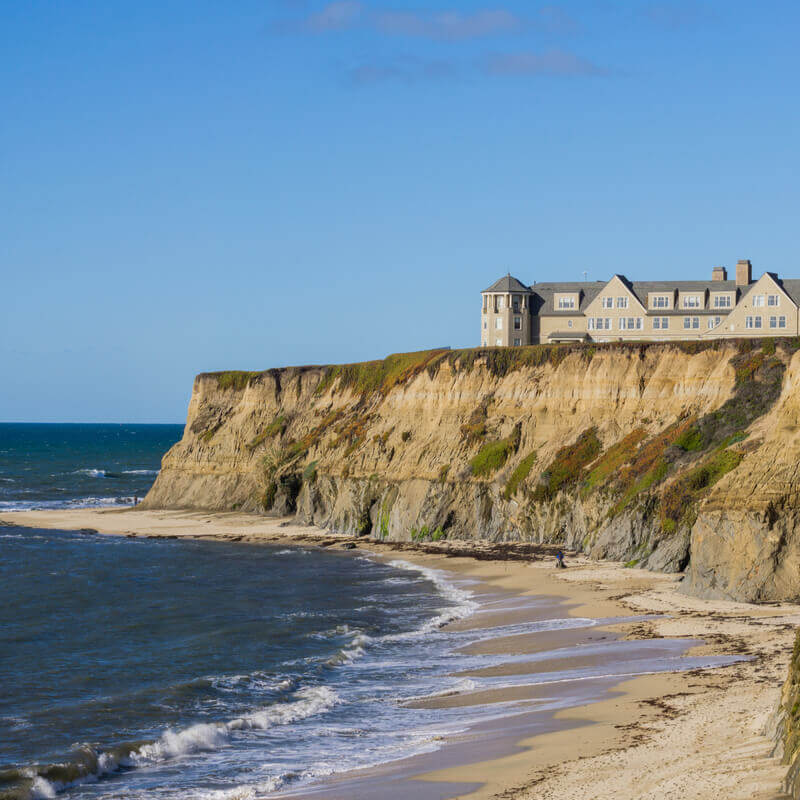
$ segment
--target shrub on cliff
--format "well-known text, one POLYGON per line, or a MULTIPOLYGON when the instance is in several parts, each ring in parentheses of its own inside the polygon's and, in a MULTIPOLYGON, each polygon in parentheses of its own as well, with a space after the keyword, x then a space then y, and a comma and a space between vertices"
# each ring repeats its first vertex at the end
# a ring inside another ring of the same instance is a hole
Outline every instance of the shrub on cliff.
POLYGON ((485 444, 470 462, 471 474, 476 477, 488 477, 501 468, 512 454, 517 451, 520 442, 521 432, 519 423, 510 436, 501 440, 485 444))
POLYGON ((540 481, 533 493, 533 498, 537 503, 552 499, 562 490, 573 486, 581 479, 585 467, 597 458, 602 450, 602 446, 597 436, 597 429, 593 427, 583 432, 574 443, 559 450, 554 459, 542 474, 540 481))
POLYGON ((528 476, 536 460, 537 454, 533 451, 523 458, 519 465, 513 471, 505 487, 503 494, 505 499, 508 500, 515 494, 520 485, 528 476))

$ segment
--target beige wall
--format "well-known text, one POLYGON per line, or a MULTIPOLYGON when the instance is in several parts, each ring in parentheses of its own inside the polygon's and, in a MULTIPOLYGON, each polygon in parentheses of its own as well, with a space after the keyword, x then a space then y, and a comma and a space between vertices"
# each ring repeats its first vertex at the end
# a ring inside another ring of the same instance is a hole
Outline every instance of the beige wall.
POLYGON ((747 295, 731 313, 726 316, 717 334, 727 338, 760 337, 774 335, 798 335, 798 308, 769 275, 765 273, 752 287, 747 295), (772 317, 786 316, 786 328, 770 328, 770 319, 772 317), (747 317, 761 317, 761 328, 747 328, 747 317), (778 295, 778 306, 768 306, 768 295, 778 295), (763 306, 756 305, 756 297, 764 297, 763 306))
POLYGON ((703 295, 704 308, 684 310, 679 293, 655 292, 648 295, 647 303, 649 308, 651 295, 668 294, 676 299, 673 312, 658 315, 658 309, 650 309, 650 315, 637 299, 617 277, 613 278, 582 313, 540 317, 530 315, 529 296, 509 293, 484 293, 482 300, 481 327, 481 344, 488 346, 512 346, 517 338, 522 345, 548 342, 550 333, 585 333, 593 341, 672 341, 705 339, 800 335, 800 310, 767 273, 753 285, 746 298, 730 311, 712 306, 715 294, 730 295, 734 304, 737 292, 729 290, 718 292, 713 289, 703 295), (611 329, 589 329, 589 318, 611 319, 611 329), (620 318, 641 318, 641 329, 620 328, 620 318), (769 328, 770 316, 786 318, 786 328, 769 328), (761 317, 761 327, 746 328, 747 316, 761 317), (685 317, 698 319, 698 327, 684 328, 685 317), (519 298, 520 313, 514 313, 509 305, 515 296, 519 298), (655 328, 655 319, 668 319, 668 329, 655 328), (617 297, 628 297, 628 308, 617 308, 617 297), (768 295, 779 295, 778 306, 768 306, 768 295), (603 297, 613 297, 613 308, 603 308, 603 297), (514 316, 521 318, 521 331, 512 330, 514 316), (709 320, 718 317, 721 323, 709 329, 709 320), (755 305, 756 296, 764 296, 764 306, 755 305), (504 300, 502 310, 495 311, 500 295, 504 300), (502 330, 496 328, 497 318, 502 319, 502 330))
POLYGON ((481 346, 514 346, 517 339, 522 346, 532 344, 531 330, 530 295, 519 293, 482 293, 481 323, 481 346), (520 324, 520 330, 515 329, 514 324, 517 318, 520 324), (496 328, 499 320, 502 326, 500 329, 496 328), (518 311, 514 311, 515 301, 518 311))

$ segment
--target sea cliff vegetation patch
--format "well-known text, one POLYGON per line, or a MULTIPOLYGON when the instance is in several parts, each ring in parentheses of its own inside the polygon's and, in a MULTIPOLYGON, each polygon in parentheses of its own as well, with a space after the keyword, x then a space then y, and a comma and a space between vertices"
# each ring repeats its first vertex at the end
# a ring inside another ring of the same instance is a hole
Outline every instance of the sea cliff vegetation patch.
POLYGON ((516 452, 519 447, 521 434, 521 427, 518 423, 511 435, 501 440, 485 444, 470 462, 471 474, 476 477, 489 477, 503 466, 511 455, 516 452))
POLYGON ((595 426, 582 432, 575 442, 559 450, 551 463, 542 474, 539 483, 534 491, 533 496, 534 501, 539 502, 553 499, 560 491, 572 487, 581 480, 586 466, 595 460, 602 450, 602 446, 597 436, 597 430, 595 426))
POLYGON ((513 471, 504 489, 503 495, 506 500, 511 499, 516 493, 521 483, 526 480, 529 475, 536 460, 537 454, 533 451, 524 457, 517 467, 513 471))

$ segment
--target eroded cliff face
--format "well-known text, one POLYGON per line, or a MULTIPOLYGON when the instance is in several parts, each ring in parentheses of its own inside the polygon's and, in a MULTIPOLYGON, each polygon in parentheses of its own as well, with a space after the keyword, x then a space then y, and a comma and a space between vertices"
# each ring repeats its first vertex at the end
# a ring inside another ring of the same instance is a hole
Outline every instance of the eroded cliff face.
POLYGON ((164 457, 162 470, 144 504, 151 507, 295 513, 301 521, 381 539, 476 538, 562 543, 593 555, 675 572, 689 565, 688 584, 693 592, 749 599, 770 600, 799 597, 796 524, 798 481, 793 452, 800 452, 800 402, 796 390, 799 365, 790 342, 717 342, 700 345, 624 345, 517 348, 407 354, 368 364, 202 375, 196 379, 183 439, 164 457))

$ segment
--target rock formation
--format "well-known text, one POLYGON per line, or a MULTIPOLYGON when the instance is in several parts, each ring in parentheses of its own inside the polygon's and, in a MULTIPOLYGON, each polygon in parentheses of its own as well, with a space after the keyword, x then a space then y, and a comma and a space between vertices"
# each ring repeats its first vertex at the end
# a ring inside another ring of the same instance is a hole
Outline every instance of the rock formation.
POLYGON ((762 601, 800 598, 797 453, 800 449, 799 342, 775 339, 697 343, 550 346, 413 353, 362 364, 199 375, 195 381, 184 437, 164 456, 162 470, 145 502, 145 507, 240 510, 297 515, 300 520, 369 537, 394 540, 455 538, 558 543, 593 555, 665 571, 687 571, 686 590, 703 595, 762 601))

